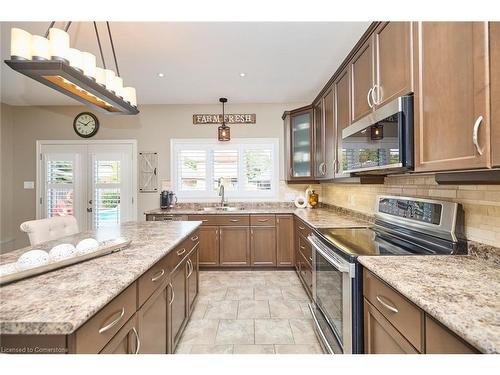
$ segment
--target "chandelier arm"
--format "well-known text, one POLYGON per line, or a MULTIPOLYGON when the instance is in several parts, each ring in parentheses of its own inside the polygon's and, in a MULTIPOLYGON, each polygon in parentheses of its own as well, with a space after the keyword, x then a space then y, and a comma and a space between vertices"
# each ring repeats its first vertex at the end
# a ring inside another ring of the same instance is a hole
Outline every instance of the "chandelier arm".
POLYGON ((68 22, 64 30, 66 32, 67 32, 72 23, 72 21, 68 21, 68 22))
POLYGON ((109 22, 106 22, 111 46, 115 64, 117 76, 120 76, 120 74, 117 61, 114 45, 111 33, 109 22))
POLYGON ((47 38, 49 34, 49 30, 54 26, 55 22, 56 21, 52 21, 49 26, 45 34, 45 38, 47 38))
POLYGON ((96 35, 99 49, 103 65, 103 68, 106 69, 106 65, 104 57, 102 48, 100 39, 96 22, 95 21, 93 22, 96 35))

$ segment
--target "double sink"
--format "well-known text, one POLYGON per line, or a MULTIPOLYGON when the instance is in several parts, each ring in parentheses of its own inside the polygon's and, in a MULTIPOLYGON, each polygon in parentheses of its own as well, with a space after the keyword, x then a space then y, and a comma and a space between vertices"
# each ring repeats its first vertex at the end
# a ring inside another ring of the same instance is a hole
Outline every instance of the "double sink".
POLYGON ((201 209, 200 210, 200 211, 209 212, 229 212, 242 210, 244 209, 240 207, 228 206, 215 206, 213 207, 205 207, 201 209))

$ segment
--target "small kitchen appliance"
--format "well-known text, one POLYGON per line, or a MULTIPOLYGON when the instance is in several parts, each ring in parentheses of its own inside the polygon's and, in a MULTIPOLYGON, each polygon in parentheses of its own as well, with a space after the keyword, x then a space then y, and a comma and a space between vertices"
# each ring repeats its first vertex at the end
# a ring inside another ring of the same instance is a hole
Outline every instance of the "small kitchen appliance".
POLYGON ((163 209, 169 209, 174 208, 177 202, 177 198, 174 192, 172 191, 167 190, 163 190, 160 194, 160 208, 163 209))
POLYGON ((358 228, 316 229, 308 238, 312 248, 313 288, 313 303, 309 305, 313 318, 316 333, 326 352, 331 353, 363 353, 363 308, 362 285, 362 266, 357 260, 358 256, 411 255, 451 255, 466 254, 467 248, 463 235, 463 211, 461 205, 453 202, 394 196, 379 196, 376 203, 375 214, 375 224, 370 227, 358 228))

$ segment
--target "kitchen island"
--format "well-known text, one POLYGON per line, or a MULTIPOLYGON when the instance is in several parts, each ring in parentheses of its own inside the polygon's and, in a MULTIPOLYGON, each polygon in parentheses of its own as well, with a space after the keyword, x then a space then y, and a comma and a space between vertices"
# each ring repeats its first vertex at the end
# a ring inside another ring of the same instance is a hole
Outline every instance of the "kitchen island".
MULTIPOLYGON (((201 222, 130 222, 114 227, 81 233, 39 245, 35 248, 48 249, 60 243, 76 243, 83 238, 92 237, 102 241, 121 236, 133 241, 129 247, 119 252, 0 287, 0 345, 3 351, 8 351, 8 346, 15 345, 23 338, 43 337, 58 338, 56 346, 64 346, 67 352, 100 352, 125 323, 127 318, 134 319, 144 306, 161 291, 167 301, 159 311, 176 308, 172 297, 174 293, 191 288, 191 295, 182 300, 182 295, 177 295, 177 302, 182 302, 179 311, 189 303, 194 305, 198 282, 197 278, 198 228, 201 222), (119 304, 99 317, 102 312, 117 300, 119 304), (79 331, 87 339, 85 345, 79 341, 79 331), (195 275, 196 279, 182 279, 176 275, 184 277, 195 275), (96 327, 90 327, 97 316, 99 321, 96 327), (116 321, 112 328, 103 330, 116 321), (176 289, 178 279, 180 287, 176 289), (88 328, 93 332, 87 333, 88 328)), ((4 254, 0 258, 1 265, 14 261, 23 253, 34 248, 30 247, 4 254)), ((178 331, 182 329, 189 316, 174 317, 174 324, 180 320, 178 331)), ((146 337, 141 337, 145 348, 146 337)))

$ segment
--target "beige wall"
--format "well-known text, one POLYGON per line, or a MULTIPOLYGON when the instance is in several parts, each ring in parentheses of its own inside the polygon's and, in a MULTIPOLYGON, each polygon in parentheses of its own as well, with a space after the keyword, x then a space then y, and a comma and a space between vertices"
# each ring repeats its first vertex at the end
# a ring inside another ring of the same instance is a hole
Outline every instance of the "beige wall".
POLYGON ((432 175, 414 175, 410 176, 401 176, 387 177, 384 185, 350 185, 328 184, 322 185, 322 201, 328 203, 369 214, 373 214, 376 195, 387 194, 409 196, 415 196, 454 201, 462 204, 465 212, 465 234, 468 239, 495 246, 500 247, 500 185, 471 186, 467 185, 437 185, 432 175))
MULTIPOLYGON (((2 158, 2 173, 6 181, 12 181, 8 189, 13 189, 13 199, 2 193, 2 199, 16 202, 14 210, 4 210, 13 216, 9 221, 13 226, 16 239, 15 248, 26 245, 26 236, 18 230, 19 224, 35 217, 35 190, 23 190, 23 181, 36 181, 36 161, 35 152, 36 140, 72 140, 81 139, 74 133, 72 125, 75 115, 87 109, 80 106, 10 107, 4 106, 9 110, 5 112, 11 120, 5 121, 7 131, 12 127, 12 119, 14 125, 10 140, 4 141, 12 147, 13 159, 2 158), (9 170, 13 173, 9 178, 4 175, 9 170)), ((215 138, 217 133, 217 125, 192 125, 192 117, 193 113, 220 113, 220 105, 214 105, 160 105, 140 106, 141 113, 136 116, 113 116, 102 114, 97 114, 101 124, 99 132, 93 139, 136 139, 138 143, 138 151, 157 151, 159 155, 159 180, 170 180, 170 138, 215 138)), ((253 125, 235 125, 231 127, 232 138, 267 137, 280 138, 280 158, 283 154, 283 125, 281 117, 284 110, 304 105, 302 102, 293 104, 261 104, 227 105, 228 113, 256 113, 257 123, 253 125)), ((138 220, 143 219, 143 211, 159 207, 159 196, 153 193, 138 193, 138 220)), ((287 193, 305 189, 304 185, 288 187, 283 181, 280 186, 280 198, 284 199, 287 193)), ((280 180, 283 175, 283 163, 281 159, 280 164, 280 180)), ((6 236, 2 233, 1 240, 6 236)))
POLYGON ((0 252, 8 251, 13 249, 15 232, 12 218, 13 210, 13 189, 14 187, 12 183, 13 179, 13 129, 13 120, 12 107, 2 104, 0 106, 0 252))

